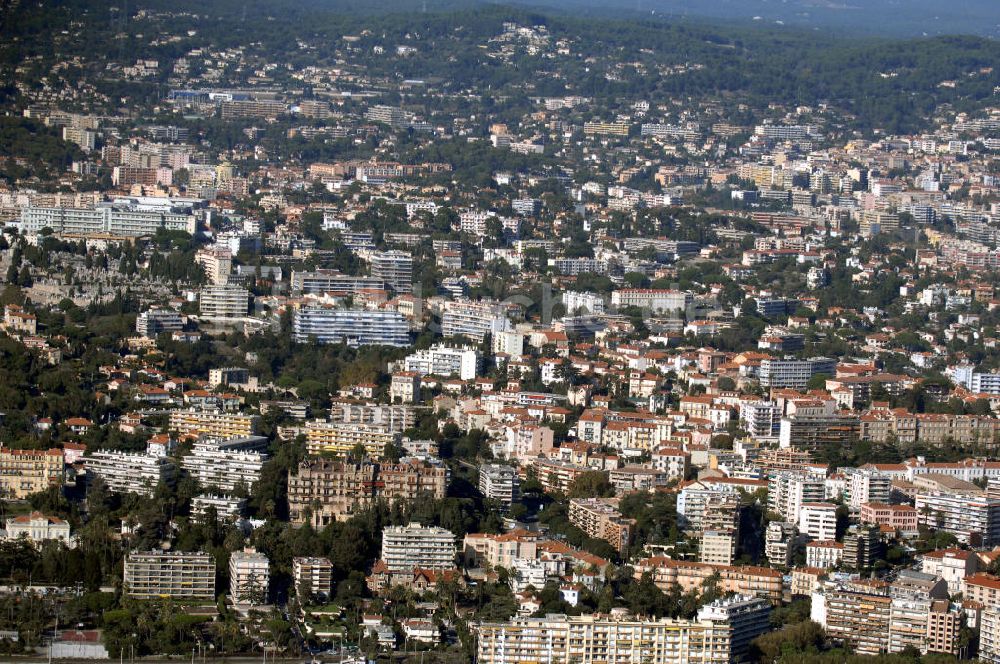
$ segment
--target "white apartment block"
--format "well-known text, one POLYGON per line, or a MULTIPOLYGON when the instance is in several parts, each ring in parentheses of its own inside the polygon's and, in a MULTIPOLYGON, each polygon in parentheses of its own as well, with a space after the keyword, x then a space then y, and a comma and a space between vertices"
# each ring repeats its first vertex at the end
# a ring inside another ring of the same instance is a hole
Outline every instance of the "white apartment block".
POLYGON ((243 513, 246 507, 246 499, 224 494, 218 495, 209 493, 197 496, 192 499, 192 515, 199 519, 204 520, 209 516, 211 510, 214 510, 215 518, 228 521, 239 518, 243 513))
POLYGON ((466 347, 454 348, 442 345, 435 345, 430 348, 417 351, 404 359, 404 370, 423 375, 435 375, 444 377, 456 375, 462 380, 474 380, 479 372, 482 361, 482 356, 478 350, 466 347))
POLYGON ((148 453, 134 453, 107 450, 97 452, 84 458, 87 472, 102 478, 110 491, 117 493, 132 493, 152 497, 159 483, 173 481, 175 468, 172 462, 165 457, 148 453))
POLYGON ((210 283, 214 285, 226 285, 229 280, 229 276, 232 271, 232 254, 228 248, 215 246, 201 249, 195 255, 195 262, 202 266, 210 283))
POLYGON ((370 259, 372 277, 381 280, 389 286, 397 293, 411 293, 413 276, 413 258, 411 254, 401 251, 372 252, 370 259))
POLYGON ((183 231, 193 234, 197 229, 196 218, 191 215, 139 210, 117 209, 106 207, 93 209, 25 207, 21 209, 20 224, 21 232, 27 235, 34 235, 47 228, 58 234, 69 236, 81 236, 108 235, 121 238, 152 236, 160 229, 183 231))
POLYGON ((383 531, 381 558, 391 572, 408 572, 417 567, 427 569, 453 569, 456 563, 456 542, 455 535, 447 529, 431 526, 423 526, 418 523, 411 523, 406 526, 387 526, 383 531))
POLYGON ((992 498, 982 495, 965 495, 957 493, 917 493, 915 504, 921 525, 953 534, 959 541, 977 546, 991 547, 1000 543, 1000 498, 992 498))
POLYGON ((249 307, 249 291, 240 287, 225 285, 204 286, 199 293, 199 309, 201 316, 213 319, 225 319, 242 318, 248 315, 249 307))
POLYGON ((513 325, 507 317, 507 309, 504 304, 488 302, 463 302, 446 302, 441 319, 441 332, 444 337, 464 336, 479 342, 483 340, 487 334, 492 335, 513 330, 513 325))
POLYGON ((562 294, 562 302, 565 307, 567 315, 573 315, 579 312, 583 311, 594 314, 604 313, 606 310, 606 305, 603 297, 599 294, 587 292, 567 291, 562 294))
POLYGON ((805 503, 813 503, 822 502, 826 496, 825 477, 805 471, 782 471, 776 473, 769 479, 768 494, 768 508, 790 521, 794 521, 798 519, 801 507, 805 503))
POLYGON ((837 505, 830 503, 803 503, 798 514, 798 526, 800 532, 814 540, 834 540, 836 535, 836 515, 837 505))
POLYGON ((183 330, 186 322, 185 317, 173 310, 152 309, 143 312, 138 315, 136 321, 136 332, 145 338, 154 338, 165 332, 173 332, 183 330))
POLYGON ((992 606, 985 609, 982 614, 980 628, 979 656, 982 661, 994 664, 1000 664, 1000 607, 992 606))
POLYGON ((845 477, 845 501, 852 510, 860 510, 861 505, 865 503, 879 503, 888 504, 891 490, 891 479, 886 475, 881 474, 877 471, 869 469, 848 468, 841 471, 845 477))
POLYGON ((506 507, 519 499, 519 479, 516 469, 510 466, 499 464, 484 464, 480 466, 479 483, 479 489, 487 499, 497 501, 506 507))
POLYGON ((251 548, 231 553, 229 566, 230 588, 230 598, 235 604, 254 605, 266 604, 269 582, 269 560, 265 555, 251 548))
POLYGON ((318 557, 293 557, 292 562, 292 577, 296 593, 300 594, 300 600, 303 604, 310 597, 326 598, 330 593, 332 588, 332 564, 328 558, 318 557))
POLYGON ((215 581, 216 567, 214 558, 210 554, 199 552, 165 552, 156 550, 147 552, 131 552, 125 558, 123 584, 128 595, 140 599, 157 599, 165 597, 215 601, 215 581))
POLYGON ((693 296, 691 292, 666 289, 622 289, 611 292, 611 304, 618 308, 631 307, 638 307, 660 313, 671 312, 685 312, 693 303, 693 296))
POLYGON ((350 346, 379 345, 402 347, 410 345, 409 327, 402 312, 390 310, 341 309, 309 308, 296 311, 293 321, 293 338, 296 342, 305 343, 314 338, 320 343, 345 343, 350 346))
MULTIPOLYGON (((256 450, 261 446, 255 442, 263 437, 251 437, 246 439, 233 439, 226 441, 203 439, 194 443, 191 453, 181 458, 181 465, 200 486, 230 492, 242 484, 249 490, 259 481, 262 468, 269 455, 256 450)), ((266 438, 262 439, 266 446, 266 438)))

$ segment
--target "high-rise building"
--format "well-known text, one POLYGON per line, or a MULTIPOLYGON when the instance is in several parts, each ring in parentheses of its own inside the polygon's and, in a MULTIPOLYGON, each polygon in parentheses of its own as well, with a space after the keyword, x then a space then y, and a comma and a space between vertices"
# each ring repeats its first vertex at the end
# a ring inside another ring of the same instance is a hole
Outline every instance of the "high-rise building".
POLYGON ((224 440, 210 439, 202 439, 195 442, 190 453, 181 459, 181 466, 202 486, 232 492, 236 487, 242 485, 249 491, 259 481, 263 466, 269 456, 263 451, 267 446, 267 438, 259 436, 224 440))
POLYGON ((881 556, 883 549, 880 530, 877 526, 854 526, 848 530, 844 537, 844 543, 843 564, 853 569, 861 571, 870 569, 881 556))
POLYGON ((163 597, 215 601, 215 585, 216 567, 214 558, 207 553, 195 552, 167 552, 154 550, 147 552, 131 552, 125 557, 123 586, 129 596, 141 599, 158 599, 163 597))
POLYGON ((364 449, 367 456, 376 460, 383 456, 386 445, 399 443, 402 435, 392 430, 387 426, 331 422, 320 420, 310 420, 305 426, 307 453, 314 455, 326 453, 337 455, 348 455, 359 445, 364 449))
POLYGON ((413 273, 413 258, 411 254, 401 251, 394 250, 382 252, 374 252, 370 257, 372 277, 383 281, 397 293, 412 293, 413 273))
POLYGON ((848 645, 855 653, 865 655, 877 655, 888 650, 890 617, 892 600, 884 583, 874 582, 864 583, 858 582, 839 586, 831 586, 813 594, 811 616, 813 620, 823 626, 831 639, 848 645))
POLYGON ((825 476, 807 471, 782 471, 774 473, 769 479, 768 492, 768 509, 779 514, 786 519, 794 521, 798 520, 803 503, 809 503, 822 502, 825 498, 825 476))
POLYGON ((570 501, 569 512, 569 519, 571 523, 582 530, 590 537, 605 540, 613 547, 620 552, 625 552, 630 542, 632 531, 635 524, 634 520, 623 517, 617 508, 617 502, 613 499, 591 498, 575 498, 570 501))
POLYGON ((812 377, 821 374, 835 376, 837 360, 822 357, 803 360, 791 359, 778 359, 774 358, 762 360, 760 366, 758 374, 761 386, 766 389, 771 388, 782 388, 805 389, 812 377))
POLYGON ((204 318, 225 319, 244 318, 249 312, 249 292, 245 288, 229 285, 204 286, 199 293, 199 311, 204 318))
POLYGON ((314 338, 320 343, 344 343, 353 347, 368 345, 381 345, 403 347, 410 345, 409 328, 406 320, 402 313, 391 310, 342 309, 309 308, 296 311, 293 321, 293 337, 296 342, 305 343, 314 338))
POLYGON ((169 429, 181 436, 203 436, 207 438, 226 440, 236 438, 244 438, 254 435, 257 431, 260 419, 258 415, 193 409, 187 410, 177 409, 170 411, 169 419, 169 429))
POLYGON ((241 551, 236 551, 231 554, 229 566, 230 588, 230 597, 235 604, 252 605, 266 604, 267 600, 270 576, 269 561, 265 555, 252 548, 247 548, 241 551))
POLYGON ((479 481, 479 489, 486 499, 498 501, 501 505, 508 507, 519 499, 519 478, 515 467, 499 464, 484 464, 480 466, 479 481))
POLYGON ((482 357, 478 350, 464 347, 454 348, 438 344, 427 349, 418 350, 404 359, 405 370, 422 375, 435 375, 443 377, 456 375, 462 380, 475 380, 481 365, 482 357))
POLYGON ((409 572, 415 568, 428 569, 453 569, 456 562, 456 544, 455 535, 449 530, 433 526, 423 526, 418 523, 411 523, 406 526, 390 526, 383 529, 381 558, 390 572, 409 572))
POLYGON ((143 496, 152 497, 160 483, 169 483, 173 481, 176 471, 174 464, 164 456, 145 452, 135 453, 113 450, 102 450, 84 458, 86 468, 88 473, 99 477, 103 480, 110 491, 118 493, 132 493, 143 496))
POLYGON ((934 529, 952 534, 962 542, 978 546, 990 547, 1000 543, 1000 498, 991 498, 983 494, 973 495, 956 492, 919 492, 916 497, 915 504, 920 523, 934 529))
POLYGON ((173 332, 183 330, 185 326, 185 318, 175 311, 160 309, 151 309, 138 314, 136 321, 136 330, 141 336, 152 339, 165 332, 173 332))
POLYGON ((311 599, 316 598, 321 600, 328 597, 332 588, 332 564, 328 558, 320 557, 293 557, 292 562, 292 577, 296 593, 299 597, 300 603, 305 604, 311 599))

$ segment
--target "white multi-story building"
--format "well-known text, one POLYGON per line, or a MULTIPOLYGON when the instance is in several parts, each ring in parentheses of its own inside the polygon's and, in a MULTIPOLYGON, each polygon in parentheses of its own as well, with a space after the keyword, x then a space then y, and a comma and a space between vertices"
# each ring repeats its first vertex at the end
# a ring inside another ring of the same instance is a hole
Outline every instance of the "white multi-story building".
POLYGON ((848 468, 840 470, 845 477, 845 503, 854 510, 859 510, 864 503, 879 503, 888 504, 891 488, 891 478, 871 469, 848 468))
POLYGON ((453 375, 457 375, 461 380, 472 380, 476 378, 482 362, 482 356, 479 351, 471 348, 454 348, 441 345, 437 345, 430 348, 417 351, 404 359, 404 367, 406 371, 414 372, 421 375, 435 375, 444 377, 453 375))
POLYGON ((821 569, 828 569, 836 566, 842 561, 844 550, 844 544, 831 540, 819 540, 810 542, 806 546, 806 566, 821 569))
POLYGON ((804 503, 822 502, 826 497, 825 478, 821 475, 805 471, 783 471, 775 473, 769 480, 768 493, 768 508, 786 519, 792 521, 797 521, 801 508, 804 503))
POLYGON ((230 585, 230 597, 235 604, 252 605, 266 604, 270 577, 269 570, 269 560, 265 555, 251 548, 240 551, 233 552, 230 557, 229 569, 230 585))
POLYGON ((293 321, 293 337, 296 342, 304 343, 314 338, 321 343, 345 343, 350 346, 379 345, 403 347, 410 345, 409 328, 406 320, 401 312, 390 310, 339 309, 309 308, 296 311, 293 321))
POLYGON ((391 572, 408 572, 417 567, 427 569, 450 569, 456 566, 456 543, 455 536, 450 530, 433 526, 423 526, 418 523, 411 523, 406 526, 390 526, 383 530, 381 558, 391 572))
POLYGON ((225 440, 203 439, 194 443, 191 453, 181 459, 181 466, 202 486, 229 492, 241 485, 250 490, 260 479, 262 467, 269 456, 261 451, 267 444, 267 438, 259 436, 225 440))
POLYGON ((499 464, 484 464, 480 466, 479 483, 479 489, 487 499, 497 501, 507 507, 519 499, 519 479, 516 469, 510 466, 499 464))
POLYGON ((798 526, 800 532, 814 540, 834 540, 836 535, 836 527, 837 521, 836 514, 837 506, 832 503, 803 503, 798 514, 798 526))
POLYGON ((412 293, 413 267, 413 258, 411 254, 402 251, 394 250, 393 251, 377 252, 372 253, 370 259, 372 277, 383 281, 397 293, 412 293))
POLYGON ((603 297, 599 294, 587 292, 567 291, 562 294, 562 301, 568 315, 572 315, 584 311, 588 313, 598 314, 606 312, 606 305, 603 297))
POLYGON ((381 278, 346 275, 334 270, 317 269, 311 272, 293 271, 290 283, 292 291, 296 293, 315 293, 338 292, 350 294, 355 294, 364 290, 382 290, 387 286, 381 278))
POLYGON ((662 313, 667 312, 685 312, 693 303, 693 296, 691 292, 666 289, 621 289, 612 292, 611 301, 614 306, 619 308, 626 307, 637 307, 662 313))
POLYGON ((781 410, 774 401, 753 401, 751 402, 741 402, 740 407, 740 418, 747 432, 755 439, 766 438, 777 438, 780 432, 781 410))
POLYGON ((184 317, 176 311, 161 309, 151 309, 138 314, 136 321, 136 332, 145 338, 154 338, 165 332, 173 332, 183 330, 186 322, 184 317))
POLYGON ((330 559, 323 557, 293 557, 292 562, 292 577, 296 593, 299 594, 300 602, 304 604, 308 598, 313 597, 325 598, 330 594, 332 587, 332 565, 330 559))
POLYGON ((85 467, 89 473, 102 478, 110 491, 118 493, 131 493, 152 497, 158 485, 162 482, 172 482, 176 470, 173 463, 165 457, 154 454, 104 450, 85 457, 85 467))
POLYGON ((147 552, 131 552, 125 558, 123 584, 128 595, 140 599, 157 599, 166 597, 215 601, 215 586, 216 566, 214 557, 206 553, 198 552, 167 552, 154 550, 147 552))
POLYGON ((812 358, 807 360, 787 359, 766 359, 761 361, 758 377, 763 388, 782 388, 805 389, 812 377, 818 374, 825 374, 833 377, 836 372, 836 360, 828 358, 812 358))
POLYGON ((493 335, 513 330, 512 322, 507 317, 507 309, 503 304, 490 302, 478 302, 462 301, 460 302, 449 302, 445 304, 441 319, 441 334, 445 337, 463 336, 481 342, 487 334, 493 335))
POLYGON ((210 510, 214 510, 215 518, 229 521, 238 518, 243 514, 246 507, 246 499, 228 495, 202 494, 192 499, 192 515, 200 519, 205 519, 210 515, 210 510))
POLYGON ((232 254, 227 247, 214 246, 201 249, 195 255, 195 262, 202 266, 211 284, 216 285, 226 285, 229 280, 229 276, 232 270, 232 254))
POLYGON ((922 525, 954 535, 959 541, 977 546, 991 547, 1000 543, 1000 498, 993 498, 983 495, 967 495, 959 493, 940 493, 917 493, 915 507, 922 525))
POLYGON ((700 608, 697 615, 698 621, 710 621, 729 625, 731 630, 730 649, 732 657, 736 659, 747 652, 752 641, 757 637, 770 629, 769 618, 772 608, 770 602, 763 598, 746 595, 735 595, 718 599, 700 608))
POLYGON ((243 318, 249 313, 249 292, 243 288, 227 285, 214 285, 201 288, 199 296, 199 309, 202 316, 208 318, 224 319, 243 318))
POLYGON ((124 238, 152 236, 160 229, 183 231, 193 234, 197 229, 196 218, 192 215, 163 212, 105 207, 94 209, 25 207, 21 209, 20 230, 27 235, 34 235, 47 228, 58 234, 72 236, 110 236, 124 238))
POLYGON ((979 657, 982 661, 994 664, 1000 664, 1000 606, 991 606, 984 610, 981 617, 979 649, 979 657))

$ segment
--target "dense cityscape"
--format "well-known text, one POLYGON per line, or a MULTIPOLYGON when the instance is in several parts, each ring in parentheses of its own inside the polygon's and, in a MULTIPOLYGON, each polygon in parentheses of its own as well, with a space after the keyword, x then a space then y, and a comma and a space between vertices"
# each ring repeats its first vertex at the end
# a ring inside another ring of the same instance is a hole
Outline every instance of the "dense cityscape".
POLYGON ((1000 43, 985 37, 845 38, 782 25, 669 21, 649 12, 598 14, 476 4, 339 9, 320 0, 14 2, 0 8, 0 653, 6 659, 234 661, 645 664, 944 664, 961 659, 1000 663, 1000 43))

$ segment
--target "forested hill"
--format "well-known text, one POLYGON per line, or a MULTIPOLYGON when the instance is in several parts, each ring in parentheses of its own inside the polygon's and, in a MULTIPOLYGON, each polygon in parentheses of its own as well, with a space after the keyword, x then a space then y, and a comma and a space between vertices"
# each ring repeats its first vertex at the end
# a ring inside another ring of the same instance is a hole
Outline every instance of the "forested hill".
MULTIPOLYGON (((496 5, 463 10, 369 14, 327 8, 356 6, 358 0, 218 0, 208 3, 185 0, 138 0, 128 3, 129 30, 123 30, 118 3, 65 0, 59 3, 7 3, 0 19, 0 102, 17 103, 16 85, 36 85, 43 72, 53 77, 53 62, 79 57, 82 65, 64 69, 66 75, 100 77, 116 59, 128 64, 139 58, 153 58, 169 64, 195 47, 248 47, 261 55, 301 66, 330 64, 344 34, 363 35, 359 48, 389 47, 416 38, 422 47, 405 59, 368 58, 365 65, 371 75, 441 80, 448 89, 545 96, 567 94, 650 100, 710 96, 755 107, 773 102, 810 105, 824 104, 841 111, 845 127, 865 131, 910 132, 922 130, 934 109, 945 103, 965 111, 993 102, 1000 83, 1000 42, 973 36, 949 36, 900 40, 880 38, 843 38, 787 27, 738 28, 728 24, 678 22, 658 17, 603 20, 496 5), (489 58, 484 47, 508 20, 528 25, 545 24, 553 38, 572 40, 573 54, 563 57, 522 54, 512 63, 489 58), (151 41, 149 34, 174 34, 177 39, 151 41), (71 25, 82 38, 66 37, 62 31, 71 25), (315 48, 300 49, 300 40, 319 45, 315 48)), ((125 88, 113 82, 97 83, 111 95, 155 100, 166 92, 166 78, 125 88)))

